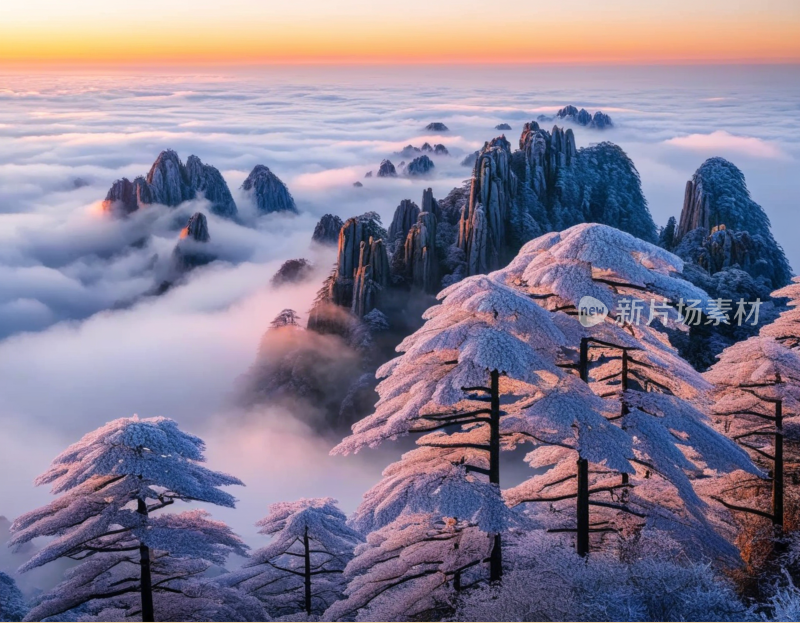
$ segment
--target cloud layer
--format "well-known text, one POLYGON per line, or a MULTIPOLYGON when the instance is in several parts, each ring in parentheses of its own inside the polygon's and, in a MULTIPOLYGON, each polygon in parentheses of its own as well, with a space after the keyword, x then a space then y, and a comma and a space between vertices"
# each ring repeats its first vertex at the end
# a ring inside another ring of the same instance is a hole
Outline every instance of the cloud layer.
POLYGON ((440 198, 470 174, 459 161, 495 135, 494 125, 510 123, 509 139, 515 144, 523 123, 568 103, 611 112, 617 128, 601 132, 575 127, 579 147, 607 139, 623 146, 636 165, 657 224, 680 212, 685 182, 706 157, 723 155, 743 169, 754 199, 764 206, 794 268, 800 267, 800 248, 791 236, 800 226, 794 202, 800 194, 800 179, 796 175, 800 129, 797 113, 800 85, 781 71, 728 68, 640 69, 517 68, 493 67, 402 70, 293 68, 210 75, 6 75, 0 89, 0 427, 0 513, 13 517, 48 499, 47 492, 33 489, 31 481, 63 447, 110 419, 134 414, 174 416, 184 428, 207 437, 211 465, 245 479, 239 511, 216 513, 252 539, 252 525, 273 501, 312 495, 333 495, 350 511, 397 450, 355 459, 327 458, 327 442, 275 411, 246 414, 231 411, 228 400, 235 383, 253 361, 261 334, 281 308, 293 307, 304 317, 334 254, 309 246, 315 220, 328 211, 345 218, 374 209, 388 222, 401 198, 419 199, 429 185, 440 198), (175 210, 152 206, 121 223, 98 213, 98 204, 115 178, 144 174, 161 149, 174 148, 184 160, 192 153, 221 170, 243 212, 248 201, 236 191, 254 164, 266 164, 288 185, 301 212, 298 216, 271 215, 248 228, 209 216, 211 240, 223 261, 193 271, 186 283, 159 297, 145 297, 170 257, 180 226, 194 210, 208 211, 202 199, 175 210), (453 156, 434 156, 437 172, 428 180, 364 178, 386 157, 399 166, 398 149, 427 141, 444 143, 453 156), (267 283, 282 261, 305 256, 316 264, 316 278, 305 284, 273 291, 267 283), (430 121, 444 121, 451 131, 435 136, 423 129, 430 121))

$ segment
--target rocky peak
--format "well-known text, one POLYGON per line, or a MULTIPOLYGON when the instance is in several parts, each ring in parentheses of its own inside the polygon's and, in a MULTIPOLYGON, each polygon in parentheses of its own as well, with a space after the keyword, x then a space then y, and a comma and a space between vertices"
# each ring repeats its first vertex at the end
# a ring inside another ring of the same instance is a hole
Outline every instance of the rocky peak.
POLYGON ((313 266, 306 258, 298 258, 285 261, 271 279, 270 282, 272 286, 277 287, 288 284, 299 283, 309 278, 313 272, 313 266))
POLYGON ((186 226, 181 233, 181 238, 189 238, 197 242, 207 242, 210 240, 210 236, 206 216, 198 211, 190 217, 186 226))
POLYGON ((137 210, 139 206, 137 198, 136 188, 132 182, 126 178, 122 178, 115 181, 109 190, 103 203, 104 209, 120 215, 126 215, 137 210))
POLYGON ((517 187, 517 179, 510 167, 511 154, 510 143, 502 136, 486 143, 477 160, 473 172, 469 201, 462 211, 458 234, 458 247, 463 250, 466 257, 468 275, 486 273, 501 267, 504 253, 507 247, 506 232, 506 222, 517 187))
POLYGON ((396 169, 392 162, 388 159, 384 159, 380 165, 377 173, 377 177, 396 177, 397 175, 396 169))
POLYGON ((187 171, 176 152, 172 150, 164 150, 159 154, 145 178, 151 189, 154 202, 169 206, 176 206, 183 202, 195 198, 195 191, 191 185, 187 171))
MULTIPOLYGON (((367 292, 362 288, 367 285, 364 280, 368 277, 380 284, 387 283, 389 278, 388 255, 384 264, 379 258, 374 264, 371 260, 373 252, 379 254, 387 254, 382 242, 388 235, 381 225, 379 214, 371 212, 360 216, 351 218, 344 223, 339 231, 337 261, 333 271, 320 292, 309 319, 309 328, 322 330, 329 323, 331 314, 330 310, 331 306, 352 309, 353 305, 355 279, 360 267, 372 264, 369 276, 365 273, 361 281, 362 295, 367 292), (369 255, 362 254, 362 243, 367 243, 370 249, 369 255), (381 250, 374 246, 376 242, 381 242, 381 250), (376 266, 380 272, 375 274, 376 266)), ((358 306, 360 310, 364 307, 363 301, 358 306)))
POLYGON ((552 133, 542 129, 536 121, 531 121, 523 126, 519 144, 521 150, 524 154, 530 173, 530 181, 532 189, 542 204, 546 201, 547 193, 555 187, 559 169, 565 167, 570 167, 577 154, 574 132, 570 129, 565 130, 557 126, 553 127, 552 133))
POLYGON ((351 309, 354 314, 360 318, 378 307, 382 293, 389 283, 389 258, 383 240, 370 237, 366 242, 362 240, 359 246, 359 260, 353 283, 353 297, 351 309))
POLYGON ((444 123, 440 122, 432 122, 427 125, 425 129, 429 131, 440 132, 445 132, 450 130, 444 123))
POLYGON ((394 250, 395 245, 404 241, 410 229, 417 221, 420 209, 414 202, 408 199, 404 199, 397 207, 388 231, 388 239, 390 247, 394 250))
POLYGON ((507 123, 501 123, 497 125, 496 125, 494 129, 496 130, 503 131, 507 131, 512 129, 510 125, 507 123))
POLYGON ((426 155, 422 155, 412 160, 407 166, 405 170, 406 174, 410 176, 422 176, 429 175, 435 166, 432 160, 426 155))
POLYGON ((241 186, 242 190, 252 196, 258 209, 262 213, 287 212, 298 213, 294 200, 285 184, 265 165, 256 165, 241 186))
POLYGON ((316 225, 312 237, 312 241, 320 244, 329 245, 338 245, 339 233, 344 223, 338 216, 330 214, 325 214, 316 225))
POLYGON ((129 214, 146 205, 157 203, 172 207, 195 198, 198 192, 202 193, 211 204, 211 212, 221 217, 232 218, 237 215, 237 208, 226 183, 217 169, 204 163, 196 156, 190 156, 185 166, 174 150, 164 150, 157 157, 146 177, 137 177, 132 183, 126 178, 115 181, 108 193, 104 202, 104 208, 122 216, 129 214))
POLYGON ((791 277, 791 270, 782 250, 772 236, 769 219, 763 209, 751 198, 742 172, 730 162, 722 158, 717 157, 706 160, 687 183, 685 192, 684 203, 675 233, 675 243, 682 254, 697 255, 701 246, 704 251, 696 261, 709 271, 735 265, 755 277, 764 277, 774 289, 788 283, 791 277), (703 230, 702 245, 698 246, 696 236, 688 236, 696 230, 703 230))
POLYGON ((441 211, 438 203, 434 197, 433 194, 432 188, 423 189, 422 207, 421 211, 431 213, 435 215, 437 219, 441 219, 441 211))
POLYGON ((614 126, 611 119, 607 114, 597 111, 593 115, 583 108, 579 110, 574 105, 568 105, 558 111, 556 116, 560 119, 568 120, 583 126, 598 129, 603 129, 614 126))
POLYGON ((228 186, 221 174, 215 167, 205 164, 196 155, 190 155, 185 166, 189 184, 194 191, 202 194, 211 204, 211 212, 221 217, 234 218, 237 214, 237 208, 228 186))
POLYGON ((436 293, 439 286, 439 268, 436 254, 437 216, 431 212, 423 211, 418 216, 418 220, 409 230, 402 249, 405 278, 411 286, 429 293, 436 293))
POLYGON ((590 126, 591 127, 599 129, 603 129, 613 126, 610 116, 600 111, 596 111, 593 116, 591 121, 590 126))
POLYGON ((207 220, 204 214, 197 212, 190 217, 185 228, 181 231, 179 239, 174 249, 172 261, 174 271, 178 276, 195 268, 209 263, 215 260, 216 256, 208 247, 210 236, 207 220))

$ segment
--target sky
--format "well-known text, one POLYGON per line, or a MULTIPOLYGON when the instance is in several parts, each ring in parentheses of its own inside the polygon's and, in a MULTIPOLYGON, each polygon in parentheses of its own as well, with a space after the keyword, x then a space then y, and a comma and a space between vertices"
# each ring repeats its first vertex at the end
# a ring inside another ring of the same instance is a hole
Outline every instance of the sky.
MULTIPOLYGON (((116 417, 165 415, 208 442, 208 466, 240 477, 247 486, 230 491, 240 499, 237 509, 209 509, 254 545, 262 544, 254 526, 272 501, 331 495, 350 513, 387 464, 401 455, 399 444, 351 457, 328 457, 335 440, 321 438, 289 413, 270 407, 246 411, 233 407, 236 384, 255 359, 260 338, 278 312, 291 306, 306 320, 309 307, 334 260, 334 251, 316 248, 309 242, 316 221, 327 212, 346 218, 374 209, 388 225, 396 206, 407 197, 418 203, 426 186, 440 199, 471 174, 460 160, 498 134, 496 124, 509 123, 508 139, 516 146, 522 124, 570 103, 610 114, 616 127, 604 131, 573 127, 579 147, 607 140, 620 144, 636 165, 656 225, 680 214, 686 181, 708 156, 725 156, 743 170, 752 198, 764 207, 795 271, 800 267, 797 163, 800 158, 800 68, 793 66, 743 67, 526 67, 500 65, 488 67, 418 66, 387 72, 381 67, 336 68, 284 67, 175 71, 0 71, 0 431, 0 515, 12 518, 52 499, 48 491, 31 484, 53 457, 84 434, 116 417), (158 297, 145 296, 158 282, 188 215, 209 206, 201 199, 174 209, 153 206, 122 222, 102 214, 98 208, 113 180, 145 174, 161 149, 174 148, 184 161, 193 153, 222 172, 244 217, 240 225, 209 215, 210 236, 222 260, 192 272, 186 283, 158 297), (256 164, 265 164, 285 182, 297 202, 299 214, 254 218, 252 205, 238 187, 256 164), (365 178, 386 157, 399 166, 402 146, 443 142, 452 155, 435 157, 435 175, 426 180, 365 178), (276 290, 268 282, 283 260, 306 256, 317 267, 310 281, 276 290), (424 129, 431 121, 443 121, 451 131, 435 135, 424 129)), ((12 572, 21 561, 9 559, 0 548, 0 570, 12 572)), ((45 582, 36 576, 20 580, 29 591, 45 582)))
POLYGON ((391 3, 362 0, 305 0, 299 3, 274 0, 115 0, 30 0, 0 3, 0 63, 53 65, 313 63, 540 62, 554 63, 800 62, 800 5, 794 0, 654 0, 574 1, 567 3, 520 0, 407 0, 391 3))

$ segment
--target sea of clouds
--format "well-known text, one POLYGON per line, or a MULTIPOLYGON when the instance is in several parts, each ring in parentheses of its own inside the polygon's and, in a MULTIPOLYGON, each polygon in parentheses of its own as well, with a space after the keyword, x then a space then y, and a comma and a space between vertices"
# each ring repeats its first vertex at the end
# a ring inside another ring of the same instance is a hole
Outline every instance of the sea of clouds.
MULTIPOLYGON (((298 67, 243 70, 0 75, 0 427, 0 514, 12 518, 51 498, 31 483, 54 455, 88 431, 116 417, 165 415, 206 439, 210 466, 238 475, 248 486, 234 493, 242 500, 237 511, 213 510, 256 545, 254 523, 273 501, 320 495, 335 496, 349 512, 398 450, 347 458, 326 456, 332 442, 272 408, 242 415, 230 406, 236 380, 252 362, 261 336, 278 311, 291 306, 304 316, 334 260, 334 251, 312 247, 309 237, 318 218, 329 211, 345 219, 373 209, 388 223, 401 198, 419 199, 429 185, 440 198, 470 175, 460 160, 499 133, 492 128, 503 121, 514 128, 505 134, 515 146, 523 123, 571 104, 610 113, 617 127, 604 131, 574 128, 579 147, 606 140, 620 144, 636 164, 657 225, 680 213, 686 181, 707 156, 725 156, 744 171, 753 198, 765 208, 793 267, 800 266, 799 230, 800 78, 795 67, 636 68, 502 67, 337 68, 298 67), (121 222, 102 213, 99 205, 114 179, 145 174, 161 149, 175 149, 184 161, 192 153, 221 170, 249 227, 209 216, 210 234, 222 260, 192 272, 185 283, 158 297, 149 296, 177 241, 176 222, 208 206, 201 198, 176 210, 154 205, 121 222), (237 189, 255 164, 265 164, 289 186, 301 214, 255 217, 251 203, 237 189), (452 156, 435 158, 435 175, 428 180, 364 178, 386 157, 399 165, 402 146, 445 143, 452 156), (316 277, 306 283, 274 290, 268 282, 283 260, 303 256, 315 263, 316 277), (424 130, 430 121, 443 121, 451 131, 438 135, 424 130)), ((10 571, 16 562, 0 555, 0 569, 10 571)))

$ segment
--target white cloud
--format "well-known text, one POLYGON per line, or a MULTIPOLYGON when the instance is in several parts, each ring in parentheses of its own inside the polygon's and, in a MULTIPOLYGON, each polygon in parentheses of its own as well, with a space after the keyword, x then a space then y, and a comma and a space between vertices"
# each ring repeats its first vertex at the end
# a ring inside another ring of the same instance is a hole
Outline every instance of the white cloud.
POLYGON ((735 135, 723 130, 719 130, 705 134, 700 133, 668 139, 665 144, 689 150, 709 153, 714 156, 718 153, 734 153, 757 158, 785 159, 789 157, 778 145, 773 142, 750 136, 735 135))

